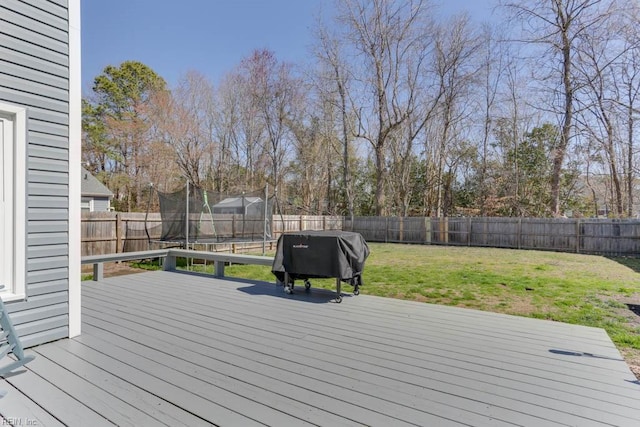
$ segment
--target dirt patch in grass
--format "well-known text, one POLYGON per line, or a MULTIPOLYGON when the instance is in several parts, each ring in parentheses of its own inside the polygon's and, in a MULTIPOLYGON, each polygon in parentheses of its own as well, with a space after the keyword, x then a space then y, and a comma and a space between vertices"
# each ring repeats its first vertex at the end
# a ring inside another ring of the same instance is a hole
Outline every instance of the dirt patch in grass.
POLYGON ((508 298, 487 295, 482 298, 481 305, 482 309, 487 311, 496 312, 513 315, 527 316, 531 316, 532 313, 537 313, 542 310, 533 302, 533 298, 527 295, 523 295, 522 297, 514 299, 513 297, 508 298))
POLYGON ((640 380, 640 350, 634 349, 621 349, 621 353, 627 364, 631 370, 638 380, 640 380))
MULTIPOLYGON (((602 296, 603 301, 613 301, 619 304, 610 308, 615 314, 625 321, 626 325, 632 328, 640 329, 640 293, 635 293, 631 295, 624 295, 602 296)), ((640 380, 640 349, 624 348, 620 351, 634 375, 640 380)))
POLYGON ((614 301, 620 303, 620 306, 612 308, 615 313, 626 320, 627 324, 632 327, 640 327, 640 293, 635 293, 631 295, 620 295, 606 296, 600 297, 605 301, 614 301))

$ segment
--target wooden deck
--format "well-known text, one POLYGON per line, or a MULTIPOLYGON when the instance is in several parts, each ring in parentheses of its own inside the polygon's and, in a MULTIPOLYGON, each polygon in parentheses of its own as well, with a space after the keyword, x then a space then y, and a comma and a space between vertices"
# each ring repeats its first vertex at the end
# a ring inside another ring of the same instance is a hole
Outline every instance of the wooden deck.
POLYGON ((640 425, 640 386, 603 330, 510 316, 361 295, 356 297, 346 295, 342 304, 332 303, 333 293, 313 288, 308 295, 302 289, 290 296, 272 284, 217 279, 186 273, 157 271, 83 283, 83 334, 75 339, 57 341, 27 350, 37 358, 24 370, 0 382, 0 390, 9 391, 0 401, 0 422, 23 426, 93 426, 220 425, 241 426, 262 425, 285 426, 313 425, 446 426, 553 426, 640 425))

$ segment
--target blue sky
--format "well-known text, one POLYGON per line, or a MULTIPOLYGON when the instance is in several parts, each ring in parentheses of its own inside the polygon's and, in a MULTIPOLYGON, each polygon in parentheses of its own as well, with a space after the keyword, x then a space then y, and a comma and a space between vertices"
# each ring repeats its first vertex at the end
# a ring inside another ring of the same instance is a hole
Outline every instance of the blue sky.
MULTIPOLYGON (((311 29, 314 24, 314 16, 322 8, 326 13, 331 14, 333 0, 182 0, 178 2, 165 0, 84 0, 82 4, 82 69, 83 91, 90 90, 94 78, 108 65, 117 65, 126 60, 137 60, 149 66, 173 86, 183 74, 190 70, 196 70, 207 76, 215 83, 255 49, 267 48, 275 52, 278 59, 298 63, 304 62, 308 56, 308 47, 312 41, 311 29)), ((441 12, 447 14, 468 10, 474 18, 484 20, 490 17, 493 0, 444 0, 441 12)))

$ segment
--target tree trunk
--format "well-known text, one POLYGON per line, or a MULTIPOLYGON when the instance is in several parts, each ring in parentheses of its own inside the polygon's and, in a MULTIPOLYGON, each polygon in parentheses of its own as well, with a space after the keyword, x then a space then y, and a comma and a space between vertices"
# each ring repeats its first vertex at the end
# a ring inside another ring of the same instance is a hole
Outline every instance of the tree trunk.
POLYGON ((628 210, 627 214, 629 218, 633 217, 633 210, 634 198, 633 193, 634 175, 633 171, 634 165, 634 131, 633 127, 634 125, 632 104, 630 103, 628 110, 628 137, 627 180, 628 204, 628 210))
POLYGON ((386 182, 386 170, 384 150, 384 143, 378 142, 375 147, 376 173, 375 209, 376 216, 382 216, 386 215, 385 180, 386 182))
MULTIPOLYGON (((565 100, 563 121, 561 138, 555 151, 551 183, 551 211, 554 216, 560 216, 560 191, 562 168, 571 133, 573 117, 573 108, 574 92, 571 71, 572 62, 571 57, 571 42, 568 37, 568 24, 565 19, 562 31, 563 76, 564 96, 565 100)), ((561 19, 566 17, 560 16, 561 19)))

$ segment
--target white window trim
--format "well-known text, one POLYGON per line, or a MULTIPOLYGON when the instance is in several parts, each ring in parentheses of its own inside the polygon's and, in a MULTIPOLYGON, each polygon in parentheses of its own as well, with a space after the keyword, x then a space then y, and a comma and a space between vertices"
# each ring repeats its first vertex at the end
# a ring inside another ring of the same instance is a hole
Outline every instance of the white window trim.
POLYGON ((69 233, 69 337, 79 336, 81 332, 81 266, 80 262, 81 254, 81 149, 81 23, 81 0, 68 0, 69 29, 69 233))
POLYGON ((26 228, 26 188, 27 172, 26 168, 27 148, 27 113, 25 108, 20 107, 0 102, 0 114, 8 116, 13 123, 13 137, 12 146, 13 168, 8 195, 10 213, 12 217, 11 221, 13 228, 4 242, 0 242, 4 247, 5 256, 10 253, 8 261, 11 269, 8 287, 5 283, 5 288, 0 293, 3 301, 24 300, 26 296, 26 241, 27 237, 26 228))

